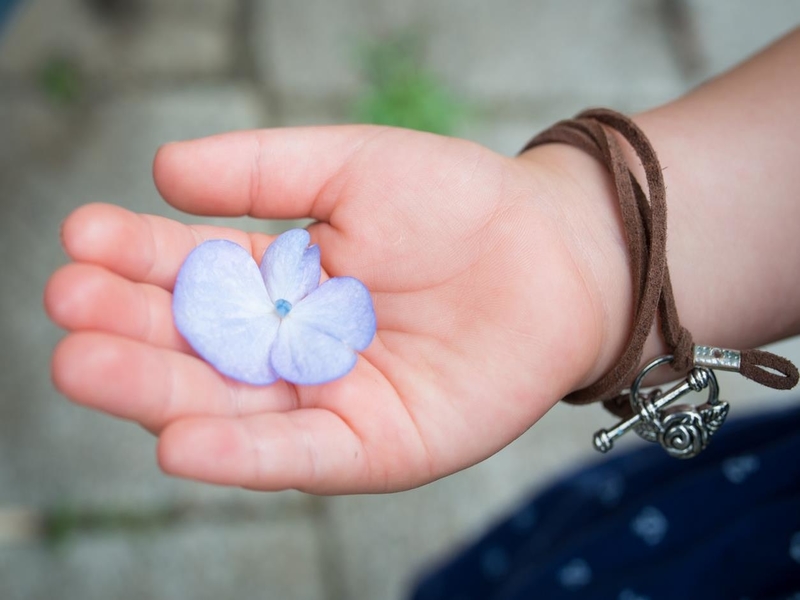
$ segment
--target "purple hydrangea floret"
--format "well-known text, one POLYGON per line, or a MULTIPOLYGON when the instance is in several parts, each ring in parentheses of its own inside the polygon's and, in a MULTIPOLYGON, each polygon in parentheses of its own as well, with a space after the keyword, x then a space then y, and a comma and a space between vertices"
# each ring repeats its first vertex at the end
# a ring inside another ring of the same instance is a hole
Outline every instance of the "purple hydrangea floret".
POLYGON ((356 364, 357 352, 367 348, 376 332, 376 319, 370 294, 361 282, 351 277, 335 277, 320 284, 320 251, 317 245, 309 246, 310 236, 304 229, 293 229, 282 234, 267 248, 259 267, 247 250, 228 240, 205 241, 191 252, 178 273, 173 295, 173 313, 177 329, 199 355, 224 375, 249 384, 264 385, 283 379, 296 384, 320 384, 334 380, 348 373, 356 364))

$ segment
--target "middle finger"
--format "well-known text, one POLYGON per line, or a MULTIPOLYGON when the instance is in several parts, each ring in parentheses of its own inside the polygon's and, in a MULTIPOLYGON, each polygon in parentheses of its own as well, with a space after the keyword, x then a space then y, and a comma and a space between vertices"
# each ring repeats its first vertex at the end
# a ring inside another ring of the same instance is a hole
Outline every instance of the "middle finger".
POLYGON ((176 329, 171 310, 172 294, 158 286, 133 282, 100 266, 72 262, 56 271, 49 280, 44 295, 45 307, 51 319, 59 326, 70 331, 81 331, 88 330, 112 333, 156 346, 191 354, 195 353, 176 329))

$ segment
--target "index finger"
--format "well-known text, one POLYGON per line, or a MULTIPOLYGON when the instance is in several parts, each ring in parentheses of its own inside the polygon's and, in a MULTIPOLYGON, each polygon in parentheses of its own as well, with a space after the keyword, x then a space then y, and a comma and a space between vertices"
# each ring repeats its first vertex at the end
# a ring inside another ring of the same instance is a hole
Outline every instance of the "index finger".
POLYGON ((203 215, 236 216, 249 215, 254 217, 279 219, 308 217, 327 222, 336 203, 342 183, 346 180, 351 161, 368 142, 388 128, 382 127, 353 125, 254 130, 228 133, 195 140, 171 143, 161 147, 156 155, 153 169, 156 186, 166 201, 182 211, 203 215))

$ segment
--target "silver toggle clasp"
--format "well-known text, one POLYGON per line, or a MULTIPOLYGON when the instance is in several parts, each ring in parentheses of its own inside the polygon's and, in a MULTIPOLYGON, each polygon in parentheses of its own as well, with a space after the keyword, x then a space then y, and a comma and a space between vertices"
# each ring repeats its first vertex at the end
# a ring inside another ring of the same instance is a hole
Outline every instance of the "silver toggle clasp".
POLYGON ((658 443, 672 456, 678 458, 691 458, 700 453, 708 444, 712 435, 719 429, 728 414, 729 406, 727 402, 720 401, 718 383, 712 370, 697 363, 684 380, 666 392, 656 389, 645 395, 639 390, 646 375, 657 367, 670 363, 674 358, 670 355, 657 358, 643 368, 634 381, 630 389, 630 401, 634 414, 631 418, 620 422, 612 428, 599 430, 594 436, 594 447, 604 453, 613 447, 614 440, 632 429, 643 439, 658 443), (699 406, 683 405, 667 406, 690 392, 698 392, 709 387, 709 395, 705 403, 699 406))

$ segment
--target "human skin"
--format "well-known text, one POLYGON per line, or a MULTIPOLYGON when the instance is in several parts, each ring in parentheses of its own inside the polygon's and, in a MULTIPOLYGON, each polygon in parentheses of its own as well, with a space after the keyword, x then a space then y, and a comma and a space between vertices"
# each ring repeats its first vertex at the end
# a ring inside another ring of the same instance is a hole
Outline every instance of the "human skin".
MULTIPOLYGON (((322 386, 250 386, 227 379, 197 357, 177 332, 171 316, 171 290, 183 259, 203 239, 226 238, 243 245, 259 260, 271 237, 211 226, 190 226, 104 204, 81 206, 63 224, 62 240, 71 262, 52 275, 44 295, 50 318, 69 332, 54 351, 52 370, 55 387, 76 403, 139 423, 158 436, 158 462, 165 472, 182 477, 261 490, 294 488, 316 493, 387 492, 421 485, 481 461, 521 435, 563 396, 600 378, 622 353, 632 322, 632 288, 622 228, 610 179, 600 165, 577 149, 558 145, 541 146, 518 158, 507 158, 467 141, 384 127, 348 126, 277 129, 233 133, 162 146, 154 160, 154 181, 167 203, 192 214, 316 219, 308 231, 321 249, 324 276, 357 276, 373 294, 379 332, 350 375, 322 386)), ((635 117, 661 157, 668 194, 668 258, 680 317, 699 342, 735 348, 751 347, 800 333, 800 236, 796 235, 800 214, 800 120, 792 114, 800 91, 800 33, 795 32, 747 63, 677 101, 635 117)), ((665 350, 654 328, 643 357, 650 358, 665 350)))

